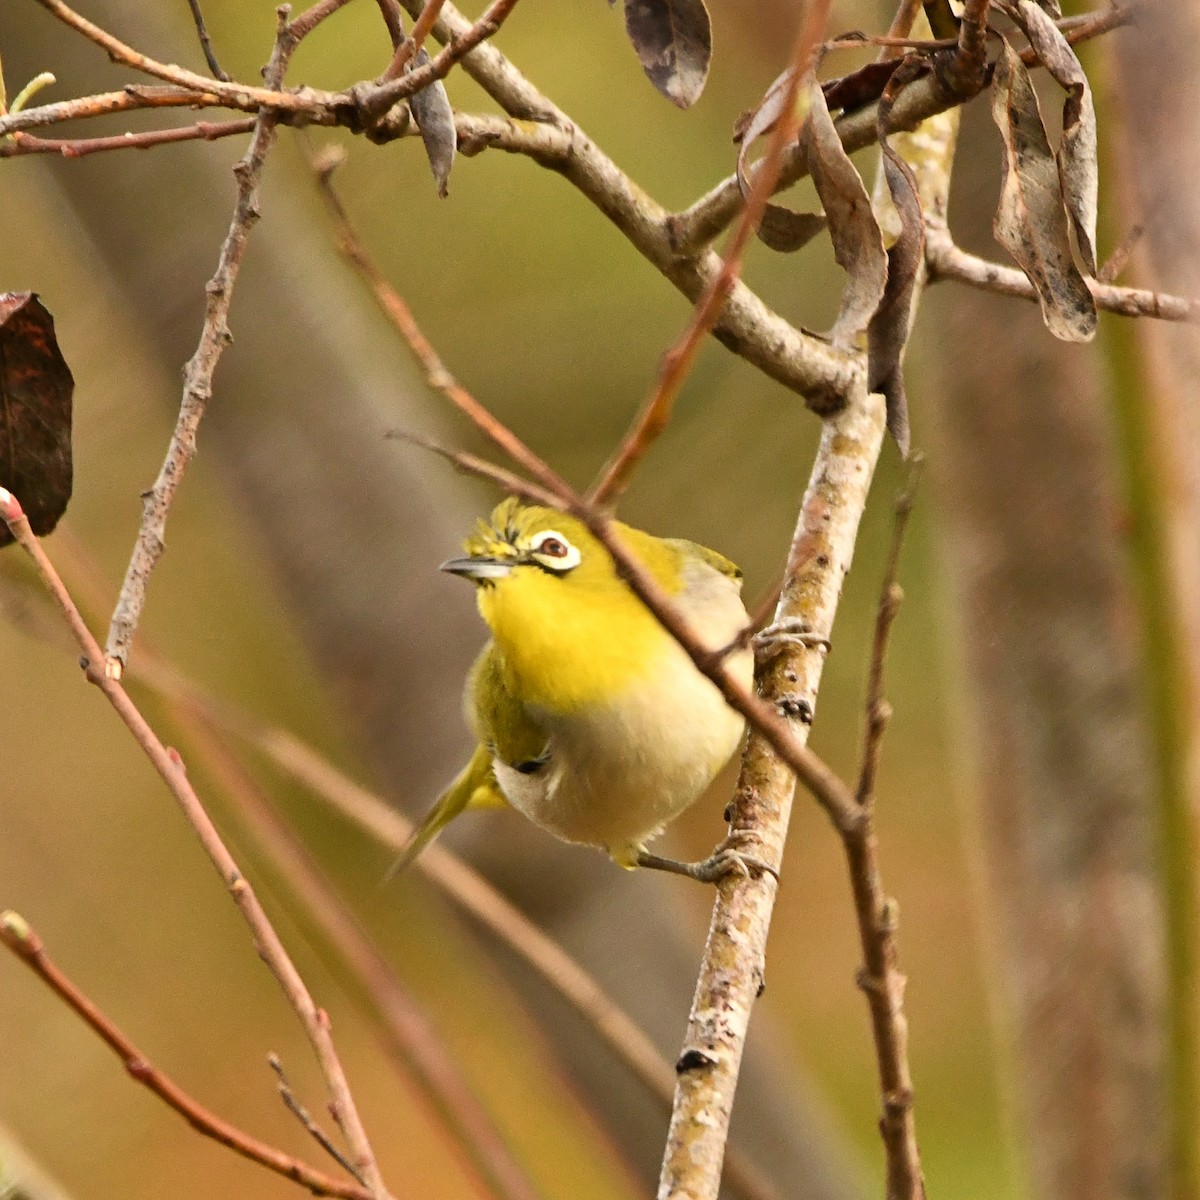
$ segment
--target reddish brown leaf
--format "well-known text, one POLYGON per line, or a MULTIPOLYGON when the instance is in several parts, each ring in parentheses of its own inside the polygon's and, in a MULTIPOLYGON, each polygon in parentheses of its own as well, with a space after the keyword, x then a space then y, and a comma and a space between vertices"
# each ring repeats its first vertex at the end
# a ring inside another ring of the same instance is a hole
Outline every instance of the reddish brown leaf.
POLYGON ((1038 293, 1043 319, 1051 333, 1062 340, 1083 342, 1093 339, 1098 325, 1094 300, 1072 256, 1066 210, 1063 202, 1058 165, 1051 151, 1036 96, 1026 70, 1012 46, 1005 42, 995 69, 992 87, 992 115, 1003 137, 1005 156, 1000 202, 993 224, 995 236, 1026 274, 1038 293))
POLYGON ((711 59, 712 43, 710 19, 704 0, 625 0, 625 17, 627 33, 646 75, 659 92, 681 108, 690 107, 699 97, 705 85, 711 59))
POLYGON ((1063 198, 1072 221, 1080 254, 1088 273, 1094 276, 1097 268, 1095 255, 1098 191, 1096 118, 1090 87, 1076 54, 1050 16, 1031 0, 1020 0, 1010 10, 1048 71, 1067 93, 1063 109, 1061 143, 1056 157, 1063 198))
POLYGON ((870 62, 851 74, 825 82, 822 86, 828 109, 849 112, 861 108, 878 100, 884 88, 902 62, 901 57, 870 62))
POLYGON ((829 336, 835 345, 849 346, 867 325, 884 296, 888 273, 888 263, 881 232, 865 185, 843 147, 820 88, 813 87, 809 119, 802 136, 807 165, 828 219, 835 259, 848 275, 839 312, 829 336))
MULTIPOLYGON (((34 293, 0 293, 0 483, 19 499, 34 532, 40 536, 51 532, 67 507, 72 487, 71 425, 73 378, 56 342, 53 319, 34 293)), ((13 540, 6 526, 0 525, 0 546, 13 540)))

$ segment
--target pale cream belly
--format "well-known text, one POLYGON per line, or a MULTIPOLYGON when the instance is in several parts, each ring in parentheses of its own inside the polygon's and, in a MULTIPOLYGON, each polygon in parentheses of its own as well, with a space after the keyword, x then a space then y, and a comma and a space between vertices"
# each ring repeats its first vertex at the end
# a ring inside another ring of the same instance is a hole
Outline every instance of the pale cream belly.
MULTIPOLYGON (((622 863, 630 863, 644 844, 697 799, 738 748, 744 725, 742 717, 728 707, 714 685, 700 674, 679 647, 672 646, 657 671, 637 681, 625 694, 601 710, 571 717, 537 714, 548 733, 549 761, 533 773, 523 773, 500 761, 493 762, 497 780, 510 804, 538 825, 568 841, 601 847, 622 863)), ((729 661, 739 678, 749 683, 752 668, 749 653, 729 661)))

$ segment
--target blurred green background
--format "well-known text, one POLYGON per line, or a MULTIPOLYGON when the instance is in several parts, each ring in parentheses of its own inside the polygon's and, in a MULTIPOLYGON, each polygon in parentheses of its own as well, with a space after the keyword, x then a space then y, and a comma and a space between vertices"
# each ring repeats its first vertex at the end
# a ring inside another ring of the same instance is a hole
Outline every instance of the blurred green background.
MULTIPOLYGON (((420 811, 469 746, 456 710, 464 666, 483 639, 467 590, 435 569, 495 495, 382 435, 405 426, 481 451, 479 437, 423 391, 395 338, 337 256, 305 155, 330 141, 349 148, 338 185, 365 240, 459 379, 576 485, 589 481, 652 386, 660 357, 686 322, 689 307, 570 186, 527 161, 491 152, 457 163, 446 202, 438 200, 417 140, 379 148, 338 131, 282 132, 265 174, 262 223, 253 234, 200 451, 169 518, 168 551, 152 581, 143 631, 157 648, 214 692, 311 740, 409 812, 420 811), (397 605, 389 636, 363 647, 318 587, 331 576, 351 612, 397 605), (313 638, 339 624, 324 656, 313 638)), ((321 1086, 295 1022, 170 798, 99 695, 82 683, 73 652, 0 622, 6 718, 0 761, 0 904, 25 914, 60 962, 157 1063, 220 1113, 285 1148, 317 1156, 277 1098, 263 1055, 277 1050, 301 1096, 319 1113, 321 1086)), ((70 161, 29 157, 4 161, 0 288, 41 293, 76 378, 76 497, 47 550, 77 563, 82 543, 115 594, 138 520, 138 495, 158 470, 234 194, 230 168, 243 146, 232 140, 70 161)), ((907 598, 893 641, 888 692, 895 708, 881 779, 879 824, 886 884, 900 905, 920 1140, 931 1192, 1002 1200, 1025 1192, 1023 1169, 1000 1105, 1008 1063, 988 957, 951 608, 937 543, 944 502, 925 488, 901 569, 907 598)), ((442 1034, 543 1196, 619 1197, 645 1193, 656 1163, 606 1131, 595 1097, 538 1028, 543 1013, 475 929, 418 879, 380 888, 388 855, 291 784, 259 768, 266 786, 356 908, 442 1034)), ((289 1195, 293 1187, 204 1140, 124 1076, 117 1062, 17 962, 0 960, 0 1116, 74 1196, 289 1195)), ((656 199, 682 208, 733 169, 732 124, 782 68, 795 14, 785 3, 713 4, 715 59, 706 94, 692 112, 677 112, 646 84, 614 11, 604 4, 525 0, 496 43, 656 199)), ((819 428, 800 400, 715 344, 704 350, 671 423, 621 507, 628 522, 713 545, 743 565, 751 599, 770 586, 782 563, 819 428)), ((798 799, 755 1031, 802 1088, 847 1177, 879 1193, 878 1102, 866 1009, 853 981, 859 958, 841 852, 819 810, 798 799)), ((216 787, 206 793, 333 1025, 365 1117, 398 1195, 474 1196, 478 1187, 420 1095, 383 1060, 355 992, 216 787)), ((664 992, 663 1054, 675 1055, 691 990, 622 955, 622 922, 637 908, 660 915, 698 963, 711 896, 684 881, 626 876, 582 851, 506 828, 520 818, 497 815, 459 839, 535 911, 554 910, 558 885, 585 871, 600 877, 592 950, 632 993, 664 992)), ((888 446, 838 620, 813 745, 844 773, 856 769, 868 640, 900 467, 888 446)), ((59 76, 49 99, 118 86, 130 78, 29 2, 0 6, 0 48, 10 93, 39 69, 59 76)), ((390 49, 373 4, 358 0, 302 47, 288 80, 334 87, 380 72, 390 49)), ((745 277, 790 320, 821 329, 835 311, 840 276, 824 243, 791 257, 752 248, 745 277)), ((149 54, 202 69, 185 4, 89 8, 88 13, 149 54)), ((235 78, 254 80, 271 47, 272 6, 207 0, 204 11, 221 63, 235 78)), ((670 831, 671 851, 700 856, 720 837, 722 797, 713 795, 670 831)), ((926 442, 930 351, 918 351, 908 369, 916 445, 926 442)), ((966 116, 967 138, 988 148, 982 177, 995 182, 995 137, 979 104, 966 116)), ((835 27, 882 27, 883 6, 837 4, 835 27)), ((494 108, 459 71, 447 84, 456 108, 494 108)), ((650 1107, 647 1139, 661 1145, 667 1118, 650 1107)), ((88 134, 149 124, 98 121, 88 134)), ((995 192, 977 187, 983 221, 995 192)))

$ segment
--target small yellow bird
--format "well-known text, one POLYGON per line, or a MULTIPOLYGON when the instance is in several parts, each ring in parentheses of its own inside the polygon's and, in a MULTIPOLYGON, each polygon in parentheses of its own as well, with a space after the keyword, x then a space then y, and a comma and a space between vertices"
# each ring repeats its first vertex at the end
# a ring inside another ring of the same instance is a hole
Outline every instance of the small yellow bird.
MULTIPOLYGON (((493 634, 468 675, 464 699, 466 718, 480 746, 418 827, 392 871, 404 868, 458 814, 469 808, 510 806, 559 838, 600 848, 622 867, 651 866, 709 881, 753 861, 726 850, 700 863, 681 863, 650 854, 644 846, 700 796, 738 748, 745 723, 620 577, 607 550, 577 518, 508 498, 464 542, 465 556, 447 561, 441 568, 476 584, 478 609, 493 634)), ((689 541, 659 538, 618 523, 620 537, 670 595, 696 632, 714 649, 730 644, 747 626, 739 569, 722 555, 689 541)), ((752 676, 752 653, 742 648, 727 659, 733 674, 748 686, 752 676)))

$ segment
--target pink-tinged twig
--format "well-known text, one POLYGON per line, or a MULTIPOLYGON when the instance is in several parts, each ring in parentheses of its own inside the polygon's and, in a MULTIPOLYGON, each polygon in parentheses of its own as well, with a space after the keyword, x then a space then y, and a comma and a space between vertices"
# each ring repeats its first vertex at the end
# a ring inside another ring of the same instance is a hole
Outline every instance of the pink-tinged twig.
POLYGON ((829 16, 830 0, 816 0, 808 7, 791 60, 792 68, 782 103, 781 115, 774 127, 766 154, 756 171, 743 212, 720 266, 695 306, 688 327, 664 358, 657 386, 628 434, 589 492, 588 499, 600 508, 612 508, 650 447, 669 423, 677 396, 694 363, 699 348, 712 329, 740 273, 745 252, 779 180, 784 149, 796 141, 802 120, 797 103, 801 87, 808 85, 813 64, 829 16))
POLYGON ((212 140, 252 132, 256 124, 256 118, 245 118, 222 122, 198 122, 192 125, 164 130, 154 130, 102 137, 73 139, 48 139, 22 132, 15 133, 7 140, 0 143, 0 158, 37 154, 57 154, 65 158, 77 158, 96 153, 129 149, 144 150, 161 145, 194 140, 212 140))
POLYGON ((410 35, 396 46, 393 60, 380 78, 381 83, 401 77, 408 65, 418 56, 440 13, 444 0, 427 0, 425 6, 416 22, 410 35))
POLYGON ((440 392, 498 446, 553 494, 566 495, 571 491, 566 481, 536 454, 456 380, 421 329, 410 308, 369 255, 353 227, 332 182, 332 175, 340 160, 327 158, 313 164, 322 195, 336 224, 338 248, 345 258, 352 264, 369 287, 377 302, 399 332, 424 372, 428 385, 440 392))
POLYGON ((97 1005, 47 955, 42 939, 19 914, 9 911, 0 914, 0 941, 25 964, 97 1034, 122 1062, 128 1074, 181 1115, 192 1128, 243 1156, 309 1189, 314 1195, 342 1197, 346 1200, 371 1200, 373 1193, 360 1183, 339 1180, 254 1137, 204 1107, 174 1081, 154 1066, 97 1005))
POLYGON ((34 564, 38 573, 61 611, 81 651, 85 677, 102 691, 170 790, 192 826, 252 932, 261 957, 278 980, 309 1038, 329 1089, 332 1111, 346 1136, 355 1166, 367 1183, 370 1194, 378 1200, 389 1197, 333 1042, 328 1014, 317 1006, 247 879, 229 851, 190 782, 180 757, 162 743, 114 674, 100 668, 104 655, 30 526, 16 497, 0 486, 0 516, 34 564))
MULTIPOLYGON (((458 62, 479 45, 496 33, 516 5, 517 0, 494 0, 480 18, 459 34, 448 38, 445 47, 427 63, 410 71, 404 71, 404 67, 416 53, 416 49, 402 62, 398 73, 393 73, 396 64, 413 38, 401 43, 394 60, 385 73, 384 81, 372 88, 364 97, 365 107, 371 112, 382 114, 398 101, 445 77, 458 62)), ((447 0, 429 0, 414 26, 414 37, 428 8, 433 7, 437 9, 428 29, 433 29, 447 0)))
POLYGON ((223 82, 230 82, 230 77, 219 65, 204 19, 199 0, 188 0, 189 7, 205 59, 214 77, 223 82))
MULTIPOLYGON (((175 492, 195 452, 197 431, 212 392, 213 377, 222 352, 232 338, 227 321, 234 288, 251 229, 259 218, 258 195, 262 170, 276 134, 279 114, 266 108, 259 113, 249 147, 234 169, 238 193, 230 226, 221 249, 217 269, 206 289, 206 310, 199 344, 185 370, 183 392, 178 416, 162 467, 152 487, 144 494, 142 520, 111 621, 106 644, 105 671, 118 679, 124 669, 142 612, 149 578, 164 548, 167 517, 175 492)), ((270 86, 279 87, 296 43, 283 23, 263 78, 270 86)))
POLYGON ((222 103, 231 107, 258 110, 269 108, 287 112, 302 112, 312 107, 314 99, 321 97, 320 93, 286 92, 278 90, 278 86, 256 87, 235 82, 229 83, 193 72, 172 64, 165 64, 137 51, 79 14, 61 0, 35 0, 62 22, 104 50, 112 61, 196 93, 213 95, 222 103))

